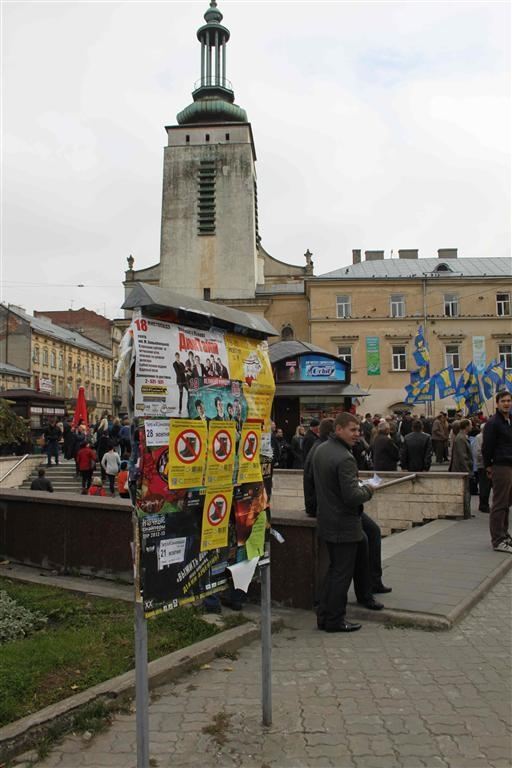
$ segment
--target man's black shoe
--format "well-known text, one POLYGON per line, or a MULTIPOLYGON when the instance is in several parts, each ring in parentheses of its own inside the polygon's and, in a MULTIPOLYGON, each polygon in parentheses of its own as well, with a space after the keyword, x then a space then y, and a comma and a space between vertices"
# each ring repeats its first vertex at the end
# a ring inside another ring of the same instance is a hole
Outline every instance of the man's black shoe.
POLYGON ((358 601, 359 604, 366 608, 370 610, 382 610, 384 607, 384 605, 373 598, 370 599, 365 601, 358 601))
POLYGON ((341 623, 341 624, 329 627, 325 627, 325 631, 329 633, 348 632, 352 632, 361 629, 361 624, 348 622, 349 621, 345 621, 341 623))
POLYGON ((372 593, 375 594, 385 594, 390 593, 392 592, 392 588, 386 586, 381 583, 381 584, 376 587, 372 589, 372 593))

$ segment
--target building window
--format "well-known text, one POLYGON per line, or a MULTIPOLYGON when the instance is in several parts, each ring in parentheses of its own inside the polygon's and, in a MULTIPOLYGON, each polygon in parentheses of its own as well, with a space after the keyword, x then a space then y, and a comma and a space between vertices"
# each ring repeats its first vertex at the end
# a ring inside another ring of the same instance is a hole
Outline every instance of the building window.
POLYGON ((505 366, 505 369, 509 370, 512 369, 512 344, 499 344, 499 362, 503 362, 505 366))
POLYGON ((392 371, 403 371, 407 370, 407 362, 406 349, 405 345, 393 345, 392 348, 392 371))
POLYGON ((336 296, 336 304, 337 318, 349 318, 351 315, 351 297, 346 295, 341 296, 336 296))
POLYGON ((105 365, 102 365, 101 371, 102 375, 102 379, 105 380, 105 365))
POLYGON ((497 313, 498 316, 510 316, 511 310, 510 293, 498 293, 496 297, 497 313))
POLYGON ((209 142, 210 140, 210 134, 205 134, 205 138, 206 142, 209 142))
POLYGON ((225 140, 228 141, 230 140, 230 135, 231 134, 227 133, 225 135, 225 140))
POLYGON ((81 372, 82 366, 81 362, 81 358, 79 356, 77 359, 77 372, 81 372))
POLYGON ((288 324, 283 327, 281 333, 281 339, 284 341, 293 340, 294 338, 294 331, 292 326, 288 324))
POLYGON ((453 370, 460 370, 460 345, 456 344, 449 344, 445 346, 445 367, 453 366, 453 370))
POLYGON ((110 389, 108 386, 106 390, 107 394, 107 402, 111 403, 110 402, 111 400, 110 393, 110 389))
POLYGON ((99 380, 100 376, 100 367, 98 362, 96 365, 96 376, 99 380))
POLYGON ((60 370, 63 370, 64 361, 63 357, 64 358, 63 352, 59 352, 58 355, 58 366, 60 370))
POLYGON ((343 361, 347 363, 352 366, 352 346, 338 346, 338 357, 343 361))
POLYGON ((34 363, 39 363, 40 357, 40 351, 38 346, 34 347, 32 359, 34 363))
POLYGON ((55 351, 52 350, 50 356, 50 362, 51 368, 56 368, 56 355, 55 351))
POLYGON ((210 300, 211 296, 211 289, 209 288, 204 288, 203 291, 203 299, 206 300, 210 300))
POLYGON ((400 318, 405 317, 406 312, 405 305, 405 297, 402 295, 395 294, 391 295, 390 302, 390 314, 392 318, 400 318))
POLYGON ((458 296, 454 294, 444 294, 444 317, 458 317, 459 313, 459 303, 458 296))
POLYGON ((215 234, 215 190, 216 168, 215 160, 201 160, 198 172, 198 218, 197 223, 199 235, 208 235, 215 234))
POLYGON ((190 143, 190 135, 186 135, 185 137, 186 143, 190 143))
POLYGON ((48 349, 44 348, 43 351, 43 365, 48 365, 49 359, 48 349))

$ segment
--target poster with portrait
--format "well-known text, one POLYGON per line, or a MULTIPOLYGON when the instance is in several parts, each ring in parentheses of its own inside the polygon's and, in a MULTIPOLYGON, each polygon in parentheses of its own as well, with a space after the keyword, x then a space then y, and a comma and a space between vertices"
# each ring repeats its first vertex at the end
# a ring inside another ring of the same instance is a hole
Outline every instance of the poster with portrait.
POLYGON ((220 331, 195 329, 144 316, 139 313, 133 320, 132 325, 134 337, 135 355, 134 416, 157 417, 187 416, 189 389, 197 389, 205 385, 225 384, 230 381, 229 365, 224 336, 220 331))

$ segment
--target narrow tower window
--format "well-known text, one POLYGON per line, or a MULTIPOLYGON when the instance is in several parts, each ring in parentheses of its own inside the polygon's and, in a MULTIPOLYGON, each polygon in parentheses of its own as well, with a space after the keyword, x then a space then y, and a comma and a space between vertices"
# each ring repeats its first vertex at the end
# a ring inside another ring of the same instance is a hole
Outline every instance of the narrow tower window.
POLYGON ((230 135, 231 134, 227 133, 225 135, 225 140, 228 141, 230 140, 230 135))
POLYGON ((209 142, 210 140, 210 134, 206 134, 205 137, 206 142, 209 142))
POLYGON ((209 288, 204 288, 203 291, 203 299, 206 300, 210 300, 211 296, 211 289, 209 288))
POLYGON ((210 235, 215 234, 215 187, 216 169, 215 160, 202 160, 199 165, 198 174, 198 235, 210 235))
POLYGON ((190 143, 190 135, 186 135, 185 139, 186 141, 186 143, 190 143))

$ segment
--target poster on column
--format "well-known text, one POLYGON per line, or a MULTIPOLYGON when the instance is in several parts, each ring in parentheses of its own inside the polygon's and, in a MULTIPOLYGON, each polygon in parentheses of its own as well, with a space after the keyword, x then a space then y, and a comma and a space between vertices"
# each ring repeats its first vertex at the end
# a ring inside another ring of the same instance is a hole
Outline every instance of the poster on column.
POLYGON ((203 478, 206 464, 207 446, 207 424, 201 420, 179 419, 171 419, 169 436, 168 463, 168 483, 170 489, 185 488, 196 488, 203 485, 203 478))
POLYGON ((255 481, 261 481, 262 477, 260 461, 261 429, 261 424, 254 424, 250 423, 245 423, 242 429, 238 455, 238 475, 237 480, 238 484, 255 481))
POLYGON ((248 415, 251 419, 262 420, 262 444, 259 451, 271 455, 270 440, 271 409, 275 390, 275 384, 268 352, 268 343, 227 333, 225 339, 231 375, 232 379, 236 379, 241 381, 248 408, 248 415))
POLYGON ((210 421, 208 431, 208 442, 206 472, 204 485, 208 487, 212 486, 216 486, 232 482, 235 464, 236 446, 236 427, 234 421, 218 421, 210 421))
POLYGON ((233 489, 231 485, 225 485, 227 486, 209 489, 205 492, 205 499, 203 509, 202 529, 200 546, 201 552, 219 548, 226 547, 228 543, 228 527, 233 495, 233 489))
POLYGON ((267 503, 267 498, 263 482, 248 483, 235 487, 233 500, 237 545, 245 545, 252 532, 254 524, 260 514, 266 515, 265 510, 267 503))
POLYGON ((230 379, 227 353, 223 335, 220 331, 194 329, 139 315, 133 319, 133 330, 136 356, 135 371, 134 416, 167 417, 187 415, 189 403, 189 390, 205 385, 226 384, 230 379))
MULTIPOLYGON (((149 617, 195 601, 224 588, 227 582, 226 569, 229 549, 225 546, 201 552, 202 521, 206 495, 198 490, 178 492, 181 497, 173 503, 172 510, 164 514, 147 514, 138 521, 141 545, 141 587, 145 616, 149 617)), ((223 540, 227 542, 227 533, 223 540)))

